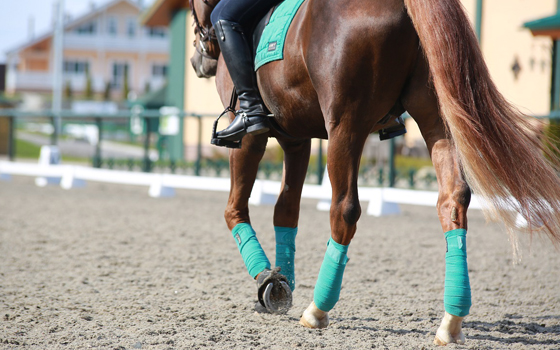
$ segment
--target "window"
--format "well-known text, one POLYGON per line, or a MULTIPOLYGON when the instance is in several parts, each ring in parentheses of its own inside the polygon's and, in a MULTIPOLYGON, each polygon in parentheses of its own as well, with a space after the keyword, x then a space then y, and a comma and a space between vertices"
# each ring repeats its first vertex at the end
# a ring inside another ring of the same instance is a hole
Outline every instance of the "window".
POLYGON ((82 35, 93 35, 96 33, 97 29, 97 23, 95 22, 89 22, 79 26, 75 29, 75 33, 82 35))
POLYGON ((136 36, 137 24, 136 18, 128 18, 127 23, 127 33, 128 37, 132 38, 136 36))
POLYGON ((88 73, 89 69, 89 64, 87 61, 73 60, 65 60, 63 64, 64 73, 67 74, 81 75, 85 75, 88 73))
POLYGON ((164 78, 167 76, 167 72, 168 68, 166 64, 153 64, 152 67, 152 76, 160 78, 158 77, 164 78))
POLYGON ((166 27, 150 27, 152 28, 148 28, 148 34, 150 37, 159 38, 164 38, 167 36, 167 32, 165 28, 166 27))
POLYGON ((112 75, 111 86, 115 88, 119 88, 123 86, 124 81, 125 77, 129 77, 129 67, 128 63, 118 62, 117 62, 113 64, 112 72, 111 77, 112 75))
POLYGON ((118 21, 116 17, 108 17, 107 20, 107 31, 108 35, 113 36, 117 36, 118 32, 118 21))

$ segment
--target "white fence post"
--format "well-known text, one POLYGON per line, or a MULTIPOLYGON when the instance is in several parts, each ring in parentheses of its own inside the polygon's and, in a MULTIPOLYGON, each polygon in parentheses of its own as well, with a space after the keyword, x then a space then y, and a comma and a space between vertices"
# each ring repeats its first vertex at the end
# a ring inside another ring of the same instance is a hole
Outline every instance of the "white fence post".
POLYGON ((325 196, 325 198, 324 199, 320 199, 318 203, 317 204, 317 210, 322 211, 329 211, 331 206, 332 190, 332 188, 329 177, 327 168, 325 165, 325 168, 323 178, 321 185, 321 189, 325 196))
MULTIPOLYGON (((59 165, 61 161, 61 156, 59 148, 56 146, 51 146, 43 145, 40 150, 39 165, 46 167, 53 165, 59 165)), ((36 185, 40 187, 44 187, 50 184, 60 184, 61 178, 59 177, 37 177, 35 180, 36 185)))
POLYGON ((76 168, 73 166, 67 166, 60 181, 60 184, 61 188, 68 190, 74 188, 80 188, 85 187, 85 181, 81 179, 76 178, 76 168))
POLYGON ((398 204, 393 202, 389 202, 385 201, 383 188, 375 188, 371 190, 368 207, 367 208, 367 214, 377 217, 391 215, 396 215, 401 213, 400 208, 398 204))
POLYGON ((149 191, 149 193, 150 197, 157 198, 168 197, 172 197, 176 194, 174 188, 170 187, 164 185, 163 180, 163 175, 154 175, 154 179, 150 186, 149 191))

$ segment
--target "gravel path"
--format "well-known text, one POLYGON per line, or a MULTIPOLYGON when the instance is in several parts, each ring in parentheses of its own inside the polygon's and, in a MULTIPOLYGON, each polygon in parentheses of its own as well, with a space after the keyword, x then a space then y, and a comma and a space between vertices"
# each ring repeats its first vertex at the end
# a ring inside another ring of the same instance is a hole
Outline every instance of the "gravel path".
MULTIPOLYGON (((445 243, 434 208, 403 206, 403 215, 391 218, 362 217, 349 252, 350 261, 347 267, 340 301, 331 313, 332 323, 327 330, 308 330, 298 324, 299 317, 312 299, 313 289, 329 236, 328 213, 315 211, 315 201, 303 200, 297 246, 296 269, 297 281, 293 308, 284 316, 255 313, 254 306, 256 301, 255 286, 245 269, 234 242, 222 221, 227 193, 180 191, 172 199, 151 199, 146 188, 89 183, 86 188, 65 191, 57 187, 37 188, 31 178, 14 177, 11 182, 0 182, 0 349, 289 349, 293 348, 358 349, 435 349, 432 340, 443 313, 443 291, 445 243)), ((513 266, 510 244, 500 226, 486 223, 481 213, 474 210, 470 212, 468 254, 474 305, 464 327, 467 345, 447 348, 484 349, 560 349, 560 253, 544 240, 522 238, 523 261, 513 266)), ((274 261, 272 207, 251 207, 253 224, 270 259, 274 261)))

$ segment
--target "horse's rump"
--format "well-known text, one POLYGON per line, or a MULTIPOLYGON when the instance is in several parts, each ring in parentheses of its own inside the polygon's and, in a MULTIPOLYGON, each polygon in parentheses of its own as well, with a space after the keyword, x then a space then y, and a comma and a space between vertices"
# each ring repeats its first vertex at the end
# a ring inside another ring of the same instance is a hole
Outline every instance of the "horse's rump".
POLYGON ((370 132, 376 131, 392 123, 399 113, 394 113, 381 124, 377 124, 391 112, 399 110, 399 100, 408 78, 414 67, 418 52, 418 39, 402 2, 373 1, 366 4, 360 1, 331 1, 327 2, 307 0, 301 6, 292 23, 287 36, 283 61, 271 62, 260 68, 257 73, 263 98, 277 118, 280 125, 293 136, 328 138, 328 124, 338 122, 332 118, 342 117, 349 101, 360 104, 356 109, 360 118, 364 120, 363 126, 369 128, 370 132))

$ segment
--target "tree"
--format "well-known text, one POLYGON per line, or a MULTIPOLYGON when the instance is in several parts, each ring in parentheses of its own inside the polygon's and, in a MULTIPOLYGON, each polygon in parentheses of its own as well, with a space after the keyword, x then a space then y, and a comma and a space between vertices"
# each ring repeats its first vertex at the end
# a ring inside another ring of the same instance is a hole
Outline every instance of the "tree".
POLYGON ((110 101, 111 99, 111 92, 112 88, 111 83, 110 81, 106 81, 105 86, 103 97, 104 100, 106 101, 110 101))
POLYGON ((130 91, 129 82, 128 65, 126 65, 124 66, 123 89, 123 100, 126 100, 130 91))
POLYGON ((85 98, 89 100, 93 99, 94 95, 94 92, 92 86, 92 80, 91 75, 89 71, 89 66, 86 71, 86 79, 85 94, 85 98))
POLYGON ((73 92, 70 79, 65 82, 64 93, 64 97, 67 99, 71 100, 73 97, 73 92))

